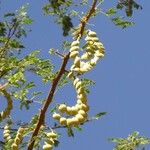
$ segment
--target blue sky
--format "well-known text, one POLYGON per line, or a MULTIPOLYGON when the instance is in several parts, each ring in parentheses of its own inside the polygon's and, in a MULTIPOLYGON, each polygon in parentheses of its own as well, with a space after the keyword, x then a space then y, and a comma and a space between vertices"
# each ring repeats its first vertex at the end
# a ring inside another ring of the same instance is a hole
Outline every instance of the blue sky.
MULTIPOLYGON (((76 149, 89 150, 93 149, 96 150, 112 150, 113 144, 108 142, 107 138, 114 137, 125 137, 133 131, 139 131, 141 135, 144 135, 150 138, 149 126, 150 128, 150 121, 148 120, 150 112, 150 66, 150 37, 150 24, 149 17, 150 1, 139 1, 143 7, 143 11, 134 11, 133 19, 136 24, 134 26, 124 30, 116 27, 109 19, 102 15, 97 16, 94 20, 93 18, 90 23, 96 24, 93 26, 88 26, 90 29, 95 30, 106 48, 106 54, 103 60, 99 62, 95 68, 85 76, 95 81, 96 85, 92 87, 89 95, 90 115, 103 111, 108 112, 108 115, 97 121, 92 122, 85 125, 82 132, 76 132, 76 136, 73 138, 68 138, 65 132, 59 131, 63 134, 60 140, 60 147, 55 149, 62 150, 76 149)), ((14 1, 4 0, 1 5, 1 12, 15 10, 24 4, 29 3, 29 15, 35 20, 32 26, 32 31, 24 41, 27 48, 23 53, 26 54, 35 49, 42 49, 41 53, 41 57, 48 58, 58 66, 59 66, 61 62, 59 58, 49 56, 48 51, 51 47, 55 48, 59 48, 63 39, 61 28, 53 23, 53 19, 44 16, 41 10, 43 5, 47 0, 35 2, 34 0, 12 0, 14 1)), ((63 92, 60 90, 55 98, 59 102, 63 102, 63 99, 75 97, 73 89, 66 87, 63 92), (70 93, 70 95, 66 94, 70 93)), ((42 87, 45 91, 45 96, 48 93, 49 85, 43 86, 42 87)), ((36 106, 32 108, 32 113, 37 112, 40 106, 36 106)), ((19 112, 18 118, 22 118, 23 112, 19 112)), ((106 7, 110 6, 111 2, 106 2, 106 7)), ((51 118, 46 120, 51 122, 51 118)), ((149 150, 150 146, 146 149, 149 150)))

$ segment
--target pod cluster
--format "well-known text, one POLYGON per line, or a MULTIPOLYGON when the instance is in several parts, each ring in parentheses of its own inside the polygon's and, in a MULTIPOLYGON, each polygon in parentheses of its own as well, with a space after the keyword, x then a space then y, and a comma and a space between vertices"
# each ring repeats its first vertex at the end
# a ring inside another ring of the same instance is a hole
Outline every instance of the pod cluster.
POLYGON ((4 140, 5 138, 6 143, 10 141, 11 140, 10 129, 10 125, 6 124, 4 128, 3 134, 4 140))
POLYGON ((15 138, 12 145, 11 144, 11 149, 14 150, 19 150, 19 144, 22 142, 24 130, 26 130, 24 128, 20 127, 18 130, 15 138))
POLYGON ((82 74, 91 70, 96 64, 98 60, 104 56, 104 48, 103 44, 99 41, 99 39, 96 34, 97 33, 89 30, 85 39, 86 43, 85 44, 85 53, 83 53, 80 57, 79 54, 79 41, 77 40, 72 42, 70 52, 70 58, 73 58, 74 60, 74 62, 70 69, 71 71, 69 75, 73 75, 73 72, 75 72, 79 74, 82 74))
POLYGON ((87 103, 87 97, 85 89, 83 85, 83 81, 76 76, 78 76, 87 72, 91 70, 96 64, 98 60, 104 56, 104 48, 103 44, 99 41, 98 37, 97 37, 95 32, 89 30, 85 39, 86 42, 84 48, 85 46, 85 53, 83 53, 80 57, 79 53, 80 47, 80 43, 79 39, 76 40, 72 42, 70 50, 70 58, 74 59, 73 60, 73 65, 72 65, 68 74, 68 78, 74 79, 73 80, 73 85, 76 91, 77 95, 77 101, 75 105, 75 106, 70 107, 65 104, 60 104, 58 108, 59 113, 56 113, 56 111, 53 115, 53 118, 58 121, 62 125, 72 127, 77 126, 83 123, 87 120, 87 115, 89 108, 88 104, 87 103), (65 118, 64 116, 65 114, 65 118))
POLYGON ((73 83, 74 86, 76 90, 77 94, 77 104, 74 106, 70 107, 64 104, 60 104, 58 108, 58 109, 61 114, 57 113, 55 113, 53 114, 53 118, 59 121, 61 125, 71 126, 71 127, 80 125, 80 124, 85 122, 87 118, 87 113, 89 109, 89 107, 87 103, 87 98, 84 87, 83 86, 82 80, 81 80, 78 78, 76 78, 73 83), (61 116, 64 114, 71 116, 70 118, 61 116))
POLYGON ((12 100, 10 94, 6 92, 8 91, 5 90, 1 90, 0 93, 2 93, 2 96, 3 94, 7 101, 7 106, 4 111, 0 112, 0 121, 6 118, 10 115, 11 109, 12 111, 13 105, 12 100))
POLYGON ((52 150, 53 148, 53 146, 55 142, 55 140, 57 140, 58 135, 57 134, 53 132, 48 132, 50 133, 46 133, 46 141, 45 141, 43 146, 43 150, 52 150))

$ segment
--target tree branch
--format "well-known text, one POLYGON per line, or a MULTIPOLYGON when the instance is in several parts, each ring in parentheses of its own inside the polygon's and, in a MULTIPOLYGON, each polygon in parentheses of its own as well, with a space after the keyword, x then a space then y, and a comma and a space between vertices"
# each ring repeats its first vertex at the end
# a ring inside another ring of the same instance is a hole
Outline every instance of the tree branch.
MULTIPOLYGON (((36 126, 34 131, 33 132, 32 136, 30 140, 29 145, 27 149, 28 150, 32 150, 34 146, 35 140, 35 138, 38 134, 41 126, 42 125, 44 124, 45 116, 47 110, 49 106, 53 99, 54 94, 59 81, 61 78, 61 77, 65 72, 65 68, 68 62, 70 53, 68 53, 64 58, 59 72, 55 79, 54 79, 48 96, 44 104, 42 109, 40 111, 38 122, 36 126)), ((81 20, 80 26, 80 30, 77 36, 80 38, 82 37, 84 30, 85 27, 88 21, 95 11, 96 4, 98 0, 93 0, 93 3, 91 8, 87 13, 81 20)))

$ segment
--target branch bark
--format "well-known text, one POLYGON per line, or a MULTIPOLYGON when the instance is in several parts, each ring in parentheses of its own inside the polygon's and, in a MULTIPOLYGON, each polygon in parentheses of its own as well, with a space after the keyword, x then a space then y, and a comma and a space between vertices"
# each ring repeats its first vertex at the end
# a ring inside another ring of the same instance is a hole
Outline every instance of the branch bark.
MULTIPOLYGON (((63 61, 62 66, 61 64, 60 70, 58 74, 55 79, 54 79, 48 96, 41 110, 40 111, 38 122, 35 128, 35 130, 34 130, 30 140, 29 145, 27 149, 28 150, 32 150, 34 146, 35 140, 35 139, 37 136, 39 132, 41 125, 45 124, 44 123, 45 117, 45 115, 49 106, 53 99, 54 94, 59 81, 64 73, 65 73, 65 68, 68 62, 70 53, 69 53, 64 57, 63 61)), ((91 8, 81 20, 80 27, 80 32, 78 33, 78 37, 81 38, 83 34, 85 27, 88 21, 95 11, 96 5, 98 0, 93 0, 93 3, 91 8)))

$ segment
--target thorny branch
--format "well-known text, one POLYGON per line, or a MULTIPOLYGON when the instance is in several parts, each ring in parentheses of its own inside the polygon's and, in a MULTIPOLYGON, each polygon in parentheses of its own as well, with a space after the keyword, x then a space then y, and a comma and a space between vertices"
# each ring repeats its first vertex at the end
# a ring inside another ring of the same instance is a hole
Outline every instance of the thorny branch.
MULTIPOLYGON (((64 73, 65 73, 65 68, 68 62, 70 53, 68 53, 64 58, 59 72, 55 79, 54 79, 48 96, 41 110, 40 109, 39 118, 37 124, 34 131, 33 130, 32 136, 29 143, 27 150, 32 150, 34 146, 36 136, 38 135, 40 128, 44 123, 45 117, 45 115, 49 106, 53 99, 54 94, 59 81, 64 73)), ((87 13, 81 20, 81 22, 79 26, 80 26, 80 30, 77 36, 79 37, 77 38, 81 38, 83 34, 85 27, 88 21, 95 11, 97 2, 99 0, 93 0, 93 3, 91 8, 87 13)))

